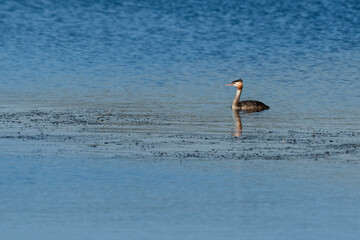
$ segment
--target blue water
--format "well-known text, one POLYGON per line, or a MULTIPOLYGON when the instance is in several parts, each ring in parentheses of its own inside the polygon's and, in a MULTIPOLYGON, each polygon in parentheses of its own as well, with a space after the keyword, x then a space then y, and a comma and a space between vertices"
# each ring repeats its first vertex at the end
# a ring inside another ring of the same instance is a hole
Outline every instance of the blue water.
POLYGON ((6 239, 195 239, 357 239, 359 235, 359 221, 360 210, 357 206, 359 197, 359 164, 347 164, 311 162, 304 164, 285 161, 245 161, 234 160, 222 161, 191 161, 111 160, 77 159, 25 159, 17 158, 1 162, 0 189, 2 193, 0 209, 0 225, 2 229, 0 236, 6 239))
MULTIPOLYGON (((168 2, 154 1, 3 1, 0 8, 0 88, 4 101, 51 100, 72 98, 72 101, 130 103, 145 101, 152 107, 155 103, 165 107, 169 101, 178 104, 187 104, 175 111, 191 111, 199 104, 204 104, 206 110, 224 114, 223 109, 232 102, 234 90, 222 86, 240 77, 246 82, 242 99, 258 99, 273 107, 271 117, 276 114, 276 123, 283 115, 298 118, 306 115, 310 120, 309 125, 316 124, 318 118, 340 117, 340 122, 353 123, 359 118, 352 118, 355 114, 359 116, 360 98, 357 90, 360 86, 360 3, 356 1, 325 1, 289 2, 285 1, 205 1, 172 1, 168 2)), ((320 121, 319 127, 327 121, 320 121)), ((331 126, 338 126, 336 120, 331 126)))
MULTIPOLYGON (((61 108, 93 108, 148 114, 163 114, 169 119, 177 119, 177 126, 167 128, 167 134, 183 132, 229 135, 229 129, 233 127, 232 113, 229 107, 235 94, 234 89, 223 86, 239 78, 244 79, 243 99, 261 100, 272 108, 267 112, 242 115, 244 131, 255 132, 259 129, 315 131, 360 131, 360 2, 355 0, 271 1, 199 1, 195 0, 171 1, 98 1, 0 0, 0 110, 5 111, 30 111, 42 106, 55 111, 61 108)), ((14 158, 0 152, 0 238, 5 239, 306 239, 358 239, 360 217, 358 164, 347 163, 338 157, 340 162, 290 161, 248 161, 230 159, 182 162, 172 159, 88 159, 76 156, 72 158, 53 157, 22 152, 27 147, 20 147, 14 158)), ((26 145, 20 140, 13 147, 3 146, 4 151, 26 145)), ((149 133, 146 125, 139 130, 132 126, 136 132, 149 133)), ((1 129, 5 133, 19 130, 1 129)), ((6 144, 11 144, 13 140, 8 138, 6 144)), ((359 155, 351 155, 353 161, 359 155)), ((33 130, 29 127, 24 132, 33 130)))

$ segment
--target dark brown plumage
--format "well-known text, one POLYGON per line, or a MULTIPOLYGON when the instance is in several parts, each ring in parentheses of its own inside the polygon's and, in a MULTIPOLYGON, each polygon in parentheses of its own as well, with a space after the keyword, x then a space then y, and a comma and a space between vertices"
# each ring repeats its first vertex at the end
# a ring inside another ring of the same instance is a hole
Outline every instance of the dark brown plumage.
POLYGON ((259 101, 253 100, 244 100, 246 101, 242 101, 238 102, 238 106, 240 110, 247 112, 257 112, 269 109, 270 107, 259 101))

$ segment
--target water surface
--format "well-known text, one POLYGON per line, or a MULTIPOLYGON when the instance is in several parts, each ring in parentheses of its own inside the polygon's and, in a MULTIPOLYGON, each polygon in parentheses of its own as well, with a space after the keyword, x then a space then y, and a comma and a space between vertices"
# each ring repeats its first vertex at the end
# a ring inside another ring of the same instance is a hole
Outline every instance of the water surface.
POLYGON ((156 1, 50 1, 17 0, 0 2, 0 192, 0 236, 4 239, 264 239, 358 239, 360 218, 358 173, 360 118, 360 1, 330 0, 298 2, 290 1, 156 1), (244 79, 243 99, 261 100, 272 108, 268 112, 234 115, 230 108, 236 90, 224 86, 238 78, 244 79), (236 119, 241 119, 241 132, 236 126, 236 119))
POLYGON ((359 198, 359 164, 324 163, 311 161, 305 164, 285 161, 242 161, 236 160, 216 161, 198 161, 118 160, 78 159, 24 159, 14 158, 1 163, 0 190, 8 194, 2 197, 0 224, 2 226, 1 236, 11 239, 25 238, 30 239, 116 239, 120 238, 139 239, 249 239, 302 239, 306 238, 329 239, 357 239, 359 232, 359 210, 356 206, 359 198))
POLYGON ((322 127, 345 127, 350 124, 357 128, 360 100, 358 91, 360 84, 358 63, 360 59, 360 7, 358 1, 311 1, 304 3, 292 3, 285 1, 229 1, 225 3, 216 1, 199 2, 190 0, 165 2, 147 1, 77 1, 67 2, 45 1, 5 1, 0 8, 1 34, 0 40, 1 78, 0 85, 2 102, 15 101, 19 104, 33 100, 35 105, 43 103, 56 105, 66 99, 69 104, 101 102, 118 105, 129 103, 157 111, 160 107, 172 112, 188 112, 211 121, 216 121, 216 116, 228 116, 230 111, 224 110, 232 101, 234 90, 222 86, 240 77, 245 81, 243 99, 259 99, 273 108, 267 115, 270 122, 280 125, 289 124, 291 128, 303 125, 322 127))

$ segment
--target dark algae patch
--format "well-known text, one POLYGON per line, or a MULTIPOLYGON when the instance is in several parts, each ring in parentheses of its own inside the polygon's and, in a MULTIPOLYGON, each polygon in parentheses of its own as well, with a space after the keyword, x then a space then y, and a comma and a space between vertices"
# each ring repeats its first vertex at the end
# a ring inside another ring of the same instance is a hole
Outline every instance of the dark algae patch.
POLYGON ((41 155, 54 155, 58 156, 69 155, 118 158, 131 157, 143 158, 147 157, 185 159, 230 159, 253 160, 319 160, 326 159, 352 161, 358 161, 360 154, 360 133, 351 131, 327 130, 290 130, 286 129, 272 130, 256 129, 244 133, 238 137, 234 137, 224 128, 224 134, 206 133, 197 129, 197 123, 190 124, 179 116, 172 116, 164 114, 146 113, 126 113, 88 109, 74 110, 67 109, 62 111, 54 111, 36 110, 10 113, 4 112, 0 114, 0 123, 1 131, 0 138, 2 153, 6 155, 15 155, 22 153, 41 155))

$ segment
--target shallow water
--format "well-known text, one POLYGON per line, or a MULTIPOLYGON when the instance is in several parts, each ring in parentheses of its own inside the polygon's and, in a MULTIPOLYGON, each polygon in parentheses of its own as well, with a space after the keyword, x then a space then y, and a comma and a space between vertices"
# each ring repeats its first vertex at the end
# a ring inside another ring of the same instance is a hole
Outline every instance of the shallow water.
POLYGON ((155 159, 136 160, 64 159, 41 159, 16 158, 1 162, 1 192, 8 193, 2 197, 0 225, 7 228, 2 228, 1 235, 9 239, 25 238, 30 239, 116 239, 120 238, 139 239, 240 239, 244 238, 259 239, 302 239, 306 238, 329 239, 357 239, 359 232, 359 223, 358 218, 360 209, 356 207, 359 197, 359 164, 326 163, 313 161, 304 163, 283 161, 241 161, 229 159, 225 161, 160 161, 155 159))
POLYGON ((0 189, 4 194, 0 198, 0 236, 5 239, 97 239, 239 239, 302 239, 306 238, 329 239, 357 239, 360 219, 358 166, 360 146, 360 5, 358 1, 309 1, 302 3, 283 1, 169 1, 29 1, 2 1, 0 6, 0 189), (223 86, 240 77, 245 80, 242 99, 257 99, 271 106, 270 110, 259 113, 236 115, 230 108, 236 90, 223 86))

